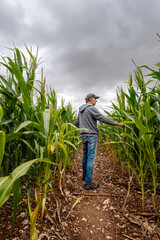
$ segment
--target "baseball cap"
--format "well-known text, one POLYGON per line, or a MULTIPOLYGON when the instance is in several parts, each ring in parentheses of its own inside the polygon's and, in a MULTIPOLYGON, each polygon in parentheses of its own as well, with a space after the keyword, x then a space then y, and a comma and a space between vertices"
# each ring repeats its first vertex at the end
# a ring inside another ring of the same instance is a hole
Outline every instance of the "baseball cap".
POLYGON ((92 93, 90 93, 86 95, 85 100, 92 98, 98 99, 100 97, 92 93))

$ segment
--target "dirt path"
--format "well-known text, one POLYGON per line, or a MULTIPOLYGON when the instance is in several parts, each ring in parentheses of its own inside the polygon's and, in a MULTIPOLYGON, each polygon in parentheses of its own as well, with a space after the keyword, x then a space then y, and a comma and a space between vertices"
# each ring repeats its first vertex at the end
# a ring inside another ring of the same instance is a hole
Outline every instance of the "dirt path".
MULTIPOLYGON (((120 216, 118 215, 116 210, 119 206, 119 202, 121 202, 121 198, 120 195, 122 195, 121 189, 118 189, 116 193, 116 198, 114 197, 116 189, 113 189, 112 183, 107 179, 110 175, 111 167, 106 160, 103 155, 96 157, 93 177, 94 181, 96 181, 101 185, 97 190, 87 191, 83 188, 84 183, 81 179, 82 175, 81 166, 81 159, 78 165, 79 169, 78 180, 79 183, 76 183, 76 188, 72 194, 77 193, 83 193, 83 194, 75 197, 83 196, 81 201, 75 208, 71 217, 75 219, 74 223, 73 228, 69 228, 72 229, 72 233, 75 239, 116 239, 116 237, 119 233, 119 229, 117 229, 117 224, 120 220, 120 216), (80 225, 79 230, 77 227, 80 225), (113 197, 109 197, 110 194, 113 197), (118 201, 118 206, 116 205, 118 201)), ((123 193, 124 195, 124 189, 122 189, 123 193)))
MULTIPOLYGON (((74 171, 72 169, 68 169, 63 186, 63 192, 65 192, 65 197, 60 194, 59 186, 57 182, 53 182, 53 191, 48 192, 48 197, 46 203, 47 212, 44 217, 43 226, 40 222, 40 216, 37 222, 37 227, 39 235, 39 240, 50 240, 54 239, 67 240, 103 240, 107 239, 118 240, 130 240, 151 239, 156 240, 160 239, 160 227, 158 227, 154 217, 151 215, 147 217, 141 215, 141 195, 140 191, 131 189, 130 193, 123 211, 122 210, 128 190, 127 178, 122 181, 120 168, 117 163, 116 173, 113 173, 113 161, 107 157, 105 152, 100 151, 96 157, 93 178, 93 180, 98 182, 100 185, 99 189, 87 191, 84 188, 84 181, 82 181, 82 174, 81 165, 82 151, 80 151, 77 156, 76 161, 76 167, 74 171)), ((12 210, 10 201, 0 209, 0 240, 29 240, 29 231, 30 223, 27 216, 27 205, 25 201, 22 209, 25 211, 19 210, 17 215, 15 227, 13 235, 11 237, 9 234, 11 226, 11 218, 12 210)), ((148 198, 146 202, 146 212, 154 212, 152 208, 151 198, 148 198)))
POLYGON ((72 201, 73 204, 73 197, 75 202, 77 198, 82 197, 82 199, 74 208, 69 218, 65 229, 71 238, 71 239, 82 240, 98 240, 111 239, 115 240, 140 239, 160 239, 158 235, 154 231, 156 228, 152 219, 149 224, 147 220, 137 215, 137 212, 141 213, 141 195, 139 191, 135 193, 131 191, 125 207, 122 214, 122 210, 128 189, 127 181, 121 179, 121 171, 117 168, 118 175, 113 173, 113 163, 112 159, 108 159, 107 155, 101 152, 96 156, 94 169, 93 180, 99 183, 100 187, 95 190, 86 191, 83 187, 84 183, 82 180, 81 159, 82 153, 77 157, 78 177, 73 177, 71 178, 74 184, 74 189, 70 192, 72 201), (146 228, 143 227, 143 222, 146 222, 146 228), (135 220, 135 223, 130 221, 135 220))

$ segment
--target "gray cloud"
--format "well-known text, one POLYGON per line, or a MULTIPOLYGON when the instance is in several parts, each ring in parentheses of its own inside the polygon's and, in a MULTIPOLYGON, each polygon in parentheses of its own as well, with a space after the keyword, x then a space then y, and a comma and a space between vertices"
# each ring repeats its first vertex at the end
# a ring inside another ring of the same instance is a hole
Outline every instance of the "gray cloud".
POLYGON ((108 104, 115 91, 117 85, 120 85, 127 81, 129 74, 133 71, 134 66, 131 60, 133 58, 138 65, 147 64, 151 66, 157 60, 159 47, 156 35, 159 30, 159 26, 160 18, 159 14, 160 4, 159 0, 98 0, 79 0, 46 0, 34 0, 30 1, 10 0, 1 2, 0 16, 1 28, 0 26, 1 40, 0 50, 5 46, 9 46, 14 42, 18 48, 24 48, 24 43, 35 48, 38 44, 40 47, 40 54, 45 61, 43 64, 45 74, 47 78, 47 84, 55 89, 59 95, 64 96, 72 101, 75 108, 83 101, 85 94, 91 91, 101 95, 101 102, 103 105, 108 104))
POLYGON ((24 14, 23 13, 23 9, 21 5, 19 4, 14 4, 14 5, 7 1, 1 1, 0 14, 0 34, 2 39, 7 42, 8 40, 13 41, 14 41, 16 37, 17 39, 19 38, 21 34, 21 30, 23 27, 23 18, 24 14))

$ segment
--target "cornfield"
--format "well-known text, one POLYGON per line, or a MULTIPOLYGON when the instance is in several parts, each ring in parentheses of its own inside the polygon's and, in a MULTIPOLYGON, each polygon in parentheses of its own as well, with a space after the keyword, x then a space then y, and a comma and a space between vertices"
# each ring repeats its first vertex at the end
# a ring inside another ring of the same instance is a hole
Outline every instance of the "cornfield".
POLYGON ((140 186, 142 194, 142 208, 145 212, 145 193, 149 191, 152 196, 154 209, 157 213, 156 198, 159 178, 160 160, 160 124, 159 126, 160 118, 160 65, 158 62, 154 69, 144 66, 139 67, 135 65, 136 67, 134 74, 130 75, 128 83, 128 90, 126 93, 122 87, 116 90, 117 97, 116 102, 112 102, 111 112, 105 112, 110 118, 117 122, 122 122, 125 126, 123 130, 106 126, 101 124, 99 126, 101 137, 102 145, 108 145, 110 149, 110 153, 113 158, 115 167, 116 158, 119 161, 122 169, 122 174, 125 166, 127 167, 129 177, 133 174, 136 178, 138 183, 140 186), (146 81, 142 71, 146 67, 150 72, 145 78, 151 77, 151 79, 146 81), (152 83, 152 87, 148 87, 150 83, 152 83), (149 183, 152 178, 152 184, 149 183))
POLYGON ((31 223, 30 239, 37 239, 37 231, 35 226, 38 210, 41 209, 42 220, 45 209, 46 196, 47 192, 51 187, 49 182, 50 178, 56 176, 62 193, 61 180, 65 172, 66 167, 71 164, 80 141, 77 135, 77 129, 73 124, 75 120, 74 113, 70 104, 65 105, 63 98, 62 103, 60 108, 57 107, 57 99, 55 91, 50 88, 50 93, 46 93, 45 86, 46 79, 41 74, 41 80, 36 80, 36 70, 39 64, 38 55, 34 56, 30 50, 26 47, 30 59, 28 60, 18 48, 12 49, 14 58, 6 57, 1 64, 6 68, 7 76, 0 75, 0 118, 1 120, 0 125, 1 129, 0 134, 0 138, 1 142, 0 147, 0 171, 1 175, 0 182, 0 207, 9 199, 12 188, 14 205, 11 233, 13 230, 15 221, 18 202, 23 199, 21 190, 25 184, 28 190, 28 204, 31 223), (36 182, 34 190, 37 194, 36 198, 37 206, 32 214, 30 200, 34 194, 30 192, 30 182, 36 182))
MULTIPOLYGON (((38 48, 35 57, 27 47, 28 59, 19 49, 15 47, 11 50, 13 54, 13 60, 9 57, 3 57, 1 63, 6 70, 6 75, 0 75, 0 208, 10 199, 11 190, 13 193, 13 212, 11 234, 14 228, 18 204, 23 202, 24 197, 22 189, 26 185, 27 193, 28 210, 31 224, 30 231, 30 240, 38 239, 38 235, 36 227, 36 221, 40 210, 42 222, 46 207, 47 192, 52 190, 51 179, 56 179, 59 184, 59 189, 64 196, 62 181, 67 167, 73 165, 76 152, 80 144, 79 130, 74 125, 76 114, 72 109, 71 103, 66 105, 62 98, 61 107, 57 107, 57 98, 54 89, 50 89, 48 93, 46 90, 46 80, 41 70, 41 80, 37 79, 36 72, 40 64, 40 59, 38 59, 38 48), (37 204, 33 211, 31 204, 32 201, 37 204)), ((127 170, 128 178, 134 175, 141 189, 142 197, 142 208, 145 212, 145 194, 149 192, 153 203, 153 207, 158 216, 157 210, 156 199, 159 179, 160 161, 160 72, 160 63, 158 62, 153 69, 147 66, 143 66, 139 67, 135 65, 135 72, 129 78, 128 85, 128 90, 125 92, 122 87, 118 87, 116 92, 117 96, 117 101, 111 103, 111 112, 104 111, 108 117, 116 122, 120 122, 124 124, 124 128, 113 128, 113 126, 99 124, 100 140, 101 145, 110 150, 108 153, 113 159, 115 172, 117 160, 121 167, 122 173, 127 170), (145 67, 149 72, 148 76, 144 76, 142 71, 145 67)))

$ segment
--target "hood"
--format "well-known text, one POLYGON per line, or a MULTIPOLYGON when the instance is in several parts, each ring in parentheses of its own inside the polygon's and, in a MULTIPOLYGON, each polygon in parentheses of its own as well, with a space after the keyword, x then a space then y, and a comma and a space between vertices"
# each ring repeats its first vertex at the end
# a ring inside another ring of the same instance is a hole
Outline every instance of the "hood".
POLYGON ((84 104, 79 107, 79 111, 82 113, 85 109, 92 106, 92 104, 84 104))

